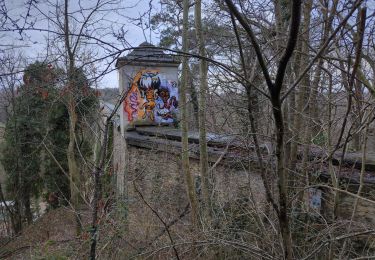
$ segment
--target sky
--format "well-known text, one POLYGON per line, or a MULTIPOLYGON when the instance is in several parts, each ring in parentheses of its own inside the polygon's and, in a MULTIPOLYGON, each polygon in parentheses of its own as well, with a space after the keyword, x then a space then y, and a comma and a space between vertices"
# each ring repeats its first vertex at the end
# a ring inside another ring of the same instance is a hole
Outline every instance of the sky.
MULTIPOLYGON (((139 21, 130 20, 143 16, 143 25, 148 22, 148 16, 143 14, 149 10, 151 5, 152 12, 154 13, 160 10, 160 4, 158 0, 69 0, 69 11, 72 17, 77 20, 76 24, 82 23, 83 19, 82 14, 78 10, 84 9, 83 15, 87 16, 90 11, 97 1, 104 2, 113 2, 112 5, 103 6, 100 11, 92 18, 95 22, 89 26, 89 33, 92 33, 101 40, 113 43, 119 48, 130 47, 135 47, 146 40, 158 45, 159 39, 156 32, 144 31, 135 24, 139 21), (106 32, 111 31, 118 32, 122 28, 126 31, 125 38, 128 44, 123 46, 111 35, 106 32)), ((0 50, 4 50, 9 48, 9 46, 17 46, 16 51, 22 51, 31 63, 37 59, 43 60, 47 53, 46 48, 47 40, 45 39, 52 35, 45 30, 57 31, 53 28, 56 21, 56 13, 63 14, 56 11, 56 5, 62 5, 65 0, 0 0, 0 26, 4 19, 1 12, 6 10, 9 17, 6 21, 6 26, 0 29, 0 50), (24 30, 21 35, 16 31, 8 30, 15 27, 14 23, 21 27, 23 26, 28 27, 29 23, 33 23, 33 28, 39 28, 42 30, 24 30), (26 3, 31 1, 35 3, 29 10, 26 3), (23 24, 26 18, 27 23, 23 24)), ((113 71, 104 76, 97 86, 101 87, 118 87, 117 73, 114 69, 114 64, 110 64, 109 69, 113 71)), ((106 54, 104 50, 93 44, 91 48, 94 57, 100 57, 106 54)), ((374 12, 375 0, 369 0, 365 1, 369 9, 368 14, 374 12)), ((105 64, 101 63, 95 64, 101 69, 106 68, 105 64)), ((126 55, 126 52, 121 55, 126 55)))
MULTIPOLYGON (((2 50, 10 49, 10 46, 15 46, 15 51, 20 51, 28 58, 29 62, 46 57, 47 51, 47 43, 52 46, 55 42, 47 42, 47 38, 53 34, 52 31, 56 31, 55 23, 57 22, 56 12, 61 16, 62 12, 56 11, 56 5, 63 5, 64 1, 60 0, 39 0, 30 7, 26 4, 27 0, 0 0, 0 10, 6 10, 8 16, 6 22, 6 26, 1 27, 0 34, 1 41, 0 46, 2 50), (20 35, 19 31, 9 30, 17 27, 21 27, 31 28, 30 23, 34 29, 24 29, 20 35)), ((88 24, 87 33, 93 35, 99 39, 106 42, 111 42, 119 48, 130 47, 134 47, 145 41, 151 42, 156 45, 159 42, 157 34, 148 30, 144 31, 139 24, 139 20, 131 20, 143 16, 143 28, 148 22, 149 16, 143 14, 150 10, 150 5, 153 13, 157 11, 158 5, 157 1, 141 0, 128 0, 124 1, 110 0, 99 0, 101 2, 112 2, 112 4, 101 6, 100 11, 95 13, 91 18, 92 24, 88 24), (121 28, 126 31, 125 38, 127 44, 121 45, 110 32, 119 32, 121 28)), ((71 14, 71 21, 75 21, 76 25, 81 24, 89 14, 98 0, 70 0, 69 3, 69 11, 71 14), (80 13, 79 10, 85 10, 80 13)), ((111 88, 118 87, 117 72, 113 71, 103 77, 98 86, 111 88)), ((94 44, 86 51, 92 51, 95 58, 100 57, 110 52, 107 47, 107 52, 94 44)), ((95 64, 102 69, 107 67, 103 64, 95 64)), ((0 12, 0 21, 4 21, 4 15, 2 18, 0 12)), ((109 68, 114 70, 114 63, 109 68)), ((74 26, 78 32, 77 26, 74 26)), ((125 51, 122 56, 126 55, 125 51)))

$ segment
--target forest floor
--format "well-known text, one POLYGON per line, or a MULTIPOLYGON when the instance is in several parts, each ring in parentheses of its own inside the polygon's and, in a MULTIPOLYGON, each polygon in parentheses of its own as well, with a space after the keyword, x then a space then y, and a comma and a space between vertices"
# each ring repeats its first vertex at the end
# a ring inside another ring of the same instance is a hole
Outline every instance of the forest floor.
POLYGON ((87 210, 82 212, 82 223, 84 231, 80 237, 76 237, 76 220, 74 212, 70 209, 66 208, 59 208, 48 212, 35 221, 32 225, 26 227, 20 235, 10 240, 6 241, 3 239, 0 249, 0 259, 56 259, 79 258, 78 252, 88 251, 81 249, 88 248, 89 242, 89 235, 87 231, 89 226, 89 211, 87 210))

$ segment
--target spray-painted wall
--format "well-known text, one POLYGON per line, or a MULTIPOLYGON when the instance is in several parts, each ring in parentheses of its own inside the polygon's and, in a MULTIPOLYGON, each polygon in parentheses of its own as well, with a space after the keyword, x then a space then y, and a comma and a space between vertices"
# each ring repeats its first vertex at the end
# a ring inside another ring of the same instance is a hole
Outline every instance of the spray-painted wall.
POLYGON ((124 102, 124 111, 129 122, 146 121, 161 123, 172 123, 176 116, 178 105, 178 94, 177 83, 175 79, 168 79, 165 74, 159 72, 160 70, 141 69, 136 73, 131 82, 130 90, 124 102))
POLYGON ((145 125, 172 123, 176 121, 178 116, 178 100, 177 67, 153 67, 131 66, 124 66, 119 69, 120 81, 120 92, 125 93, 128 91, 127 95, 122 105, 122 121, 124 126, 145 125))

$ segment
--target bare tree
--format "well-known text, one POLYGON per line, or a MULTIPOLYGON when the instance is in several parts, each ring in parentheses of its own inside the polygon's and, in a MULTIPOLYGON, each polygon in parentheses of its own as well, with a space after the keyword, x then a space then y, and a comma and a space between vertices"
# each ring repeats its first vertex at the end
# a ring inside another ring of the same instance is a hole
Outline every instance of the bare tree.
MULTIPOLYGON (((207 61, 204 59, 200 59, 199 70, 199 80, 200 84, 199 91, 199 111, 198 115, 199 121, 199 134, 200 156, 200 172, 202 180, 203 206, 202 204, 204 215, 205 221, 209 221, 210 215, 210 208, 211 204, 210 202, 209 181, 210 183, 208 168, 207 140, 206 133, 206 94, 208 90, 207 74, 208 72, 207 61)), ((202 58, 206 56, 205 49, 204 36, 202 27, 201 8, 201 0, 197 0, 195 3, 195 21, 196 33, 198 41, 199 54, 202 58)))
MULTIPOLYGON (((188 120, 187 107, 186 92, 188 84, 188 56, 183 56, 182 73, 180 93, 180 101, 182 104, 181 112, 182 134, 182 170, 185 176, 186 184, 187 191, 190 202, 191 208, 192 224, 195 229, 198 223, 198 205, 196 195, 194 180, 190 170, 189 159, 188 127, 188 120)), ((183 0, 183 31, 182 40, 183 38, 182 50, 184 53, 188 53, 188 34, 187 36, 188 24, 189 0, 183 0)))

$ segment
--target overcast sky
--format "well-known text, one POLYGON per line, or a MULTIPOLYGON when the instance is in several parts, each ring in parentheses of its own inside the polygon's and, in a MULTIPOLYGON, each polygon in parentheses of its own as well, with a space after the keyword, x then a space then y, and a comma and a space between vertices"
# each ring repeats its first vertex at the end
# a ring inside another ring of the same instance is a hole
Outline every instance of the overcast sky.
MULTIPOLYGON (((3 50, 7 49, 11 46, 17 46, 17 51, 22 51, 31 63, 36 59, 44 59, 47 54, 46 48, 47 42, 48 34, 45 30, 55 31, 54 24, 56 21, 56 4, 62 5, 65 2, 53 0, 49 1, 44 0, 40 0, 29 9, 27 4, 28 0, 0 0, 0 8, 7 11, 8 17, 6 24, 7 26, 2 28, 0 36, 2 39, 0 46, 3 50), (24 30, 21 35, 18 31, 9 31, 8 28, 15 28, 15 23, 19 27, 30 27, 29 23, 33 23, 33 27, 42 29, 41 31, 37 30, 24 30), (54 17, 48 21, 47 17, 54 17), (26 17, 27 24, 24 22, 26 17)), ((116 42, 115 38, 107 33, 113 30, 117 31, 123 26, 124 31, 127 31, 126 36, 126 40, 132 47, 137 46, 146 40, 150 41, 154 44, 158 44, 158 36, 148 30, 144 31, 127 18, 135 18, 139 17, 150 9, 150 2, 153 13, 159 8, 158 2, 145 0, 127 0, 115 2, 111 5, 106 5, 101 12, 97 13, 93 19, 96 22, 90 26, 89 29, 97 28, 94 34, 101 40, 111 42, 116 42)), ((76 19, 78 24, 85 19, 77 10, 88 9, 83 14, 86 16, 95 4, 97 0, 70 0, 69 5, 69 10, 72 15, 72 20, 76 19)), ((118 87, 117 78, 117 72, 113 71, 105 76, 99 85, 102 87, 118 87)), ((99 56, 104 53, 96 45, 92 45, 92 51, 97 51, 99 56)), ((143 24, 148 23, 148 15, 145 15, 143 24)), ((110 67, 114 70, 114 64, 110 67)))

